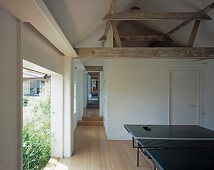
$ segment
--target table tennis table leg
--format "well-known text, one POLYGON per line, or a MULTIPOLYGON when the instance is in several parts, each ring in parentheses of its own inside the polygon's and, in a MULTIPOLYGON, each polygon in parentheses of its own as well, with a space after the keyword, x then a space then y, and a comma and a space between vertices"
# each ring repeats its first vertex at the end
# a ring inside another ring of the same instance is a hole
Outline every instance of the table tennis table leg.
POLYGON ((135 143, 134 138, 135 137, 132 137, 132 142, 133 148, 135 148, 134 141, 135 143))
POLYGON ((140 147, 138 143, 137 152, 137 167, 139 167, 139 157, 140 151, 139 147, 140 147))

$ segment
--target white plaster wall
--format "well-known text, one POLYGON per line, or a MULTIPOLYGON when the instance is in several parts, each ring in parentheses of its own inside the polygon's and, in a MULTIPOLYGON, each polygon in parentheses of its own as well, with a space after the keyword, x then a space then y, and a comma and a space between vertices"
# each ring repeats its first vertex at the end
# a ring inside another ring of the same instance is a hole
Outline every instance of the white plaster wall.
POLYGON ((73 63, 73 59, 69 57, 64 57, 63 60, 63 75, 64 75, 63 79, 64 93, 63 97, 64 97, 64 139, 64 157, 71 157, 73 152, 74 140, 74 118, 73 114, 74 112, 73 108, 74 104, 73 98, 74 94, 74 82, 73 84, 74 78, 73 63))
POLYGON ((77 100, 77 106, 78 116, 78 120, 82 120, 83 112, 84 108, 83 110, 83 70, 78 70, 78 80, 77 93, 77 97, 78 95, 77 100))
MULTIPOLYGON (((74 70, 74 81, 76 84, 76 113, 75 110, 73 114, 74 114, 73 124, 74 122, 74 130, 77 126, 78 118, 78 100, 77 102, 78 98, 77 100, 78 96, 78 91, 77 93, 78 89, 77 91, 78 87, 78 71, 75 67, 74 70)), ((75 92, 74 93, 75 95, 75 92)))
POLYGON ((107 81, 109 80, 107 80, 109 72, 108 69, 106 62, 103 67, 104 70, 103 75, 103 116, 105 131, 107 135, 108 133, 108 128, 109 130, 108 125, 109 125, 108 122, 108 114, 109 116, 108 111, 108 89, 107 85, 108 87, 108 83, 107 81))
POLYGON ((76 83, 76 113, 74 113, 74 129, 76 128, 78 120, 82 120, 83 112, 83 70, 81 69, 74 69, 74 80, 76 83))
POLYGON ((129 135, 126 131, 123 126, 125 124, 168 124, 168 120, 169 84, 169 70, 199 70, 201 73, 202 65, 198 63, 186 60, 107 60, 105 68, 104 85, 106 89, 104 95, 105 102, 104 106, 105 110, 104 114, 105 120, 105 125, 108 139, 117 140, 130 139, 129 135))
POLYGON ((91 77, 88 73, 87 80, 87 99, 91 96, 89 96, 91 93, 91 77))
POLYGON ((57 73, 61 74, 63 73, 62 64, 62 57, 63 55, 46 39, 34 28, 29 24, 25 23, 22 26, 22 55, 23 59, 24 59, 40 66, 48 69, 57 73))
POLYGON ((212 61, 207 63, 204 69, 205 69, 205 127, 209 128, 213 130, 214 130, 214 62, 212 61))
POLYGON ((103 84, 104 80, 103 76, 103 72, 100 72, 100 86, 99 91, 100 89, 99 103, 99 115, 102 116, 103 116, 103 95, 104 89, 103 84))
POLYGON ((87 104, 87 74, 89 73, 85 72, 82 74, 84 74, 83 77, 83 94, 84 96, 83 99, 84 97, 83 102, 83 107, 86 108, 87 104))
POLYGON ((19 118, 18 118, 21 114, 18 108, 18 95, 17 91, 20 84, 17 83, 17 80, 22 78, 18 77, 17 68, 18 45, 17 42, 17 20, 10 15, 1 8, 0 9, 0 68, 0 126, 0 170, 16 170, 21 169, 19 160, 20 162, 21 155, 19 155, 20 146, 18 144, 20 140, 19 135, 20 137, 20 132, 17 130, 19 126, 18 124, 19 118))

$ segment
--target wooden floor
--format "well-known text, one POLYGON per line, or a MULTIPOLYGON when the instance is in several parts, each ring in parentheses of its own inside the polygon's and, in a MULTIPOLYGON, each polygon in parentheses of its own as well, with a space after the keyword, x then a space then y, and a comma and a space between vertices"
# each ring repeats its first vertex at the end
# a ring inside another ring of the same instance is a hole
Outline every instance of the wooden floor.
POLYGON ((97 108, 88 108, 84 109, 84 111, 83 116, 88 117, 99 117, 99 109, 97 108))
POLYGON ((75 138, 74 155, 70 158, 66 158, 60 159, 60 163, 57 165, 56 170, 151 170, 152 165, 150 161, 149 164, 141 157, 140 160, 141 167, 136 167, 136 149, 133 149, 132 146, 131 141, 108 141, 106 138, 103 127, 95 126, 78 126, 75 132, 75 138))

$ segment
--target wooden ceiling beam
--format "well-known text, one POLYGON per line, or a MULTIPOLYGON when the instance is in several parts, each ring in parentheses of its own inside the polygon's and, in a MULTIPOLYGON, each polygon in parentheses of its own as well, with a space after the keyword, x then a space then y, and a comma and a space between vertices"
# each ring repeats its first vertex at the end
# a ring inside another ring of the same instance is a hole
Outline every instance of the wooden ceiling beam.
POLYGON ((140 35, 130 36, 124 35, 120 35, 121 42, 122 41, 171 41, 173 40, 168 37, 164 35, 140 35))
POLYGON ((103 66, 84 66, 87 72, 88 71, 103 71, 103 66))
MULTIPOLYGON (((177 26, 167 33, 166 35, 169 36, 174 33, 181 29, 193 21, 195 20, 193 19, 189 19, 191 20, 187 20, 177 26)), ((210 4, 206 7, 198 12, 200 14, 204 14, 208 12, 214 8, 214 2, 210 4)))
POLYGON ((207 6, 203 9, 198 12, 200 13, 207 13, 214 8, 214 2, 213 2, 207 6))
POLYGON ((188 41, 187 47, 188 45, 188 47, 192 47, 196 38, 197 33, 200 25, 200 21, 198 20, 196 20, 193 27, 190 37, 188 41))
POLYGON ((214 47, 197 47, 193 48, 187 47, 162 47, 158 48, 150 47, 135 47, 133 48, 129 47, 127 48, 77 48, 76 51, 78 55, 79 56, 75 59, 120 59, 118 58, 125 59, 214 59, 214 47))
MULTIPOLYGON (((102 46, 103 48, 107 39, 108 32, 110 27, 110 21, 109 20, 106 22, 104 34, 102 36, 99 40, 100 41, 102 41, 102 46)), ((110 8, 108 14, 112 14, 115 6, 116 5, 116 1, 118 0, 112 0, 110 6, 110 8)))
POLYGON ((135 12, 123 12, 111 14, 108 14, 102 19, 107 20, 160 20, 164 19, 179 20, 212 20, 206 13, 190 12, 153 12, 142 12, 136 11, 138 12, 133 11, 135 12))
POLYGON ((110 21, 111 25, 112 25, 113 35, 116 42, 117 47, 122 47, 122 45, 119 34, 115 21, 110 21))

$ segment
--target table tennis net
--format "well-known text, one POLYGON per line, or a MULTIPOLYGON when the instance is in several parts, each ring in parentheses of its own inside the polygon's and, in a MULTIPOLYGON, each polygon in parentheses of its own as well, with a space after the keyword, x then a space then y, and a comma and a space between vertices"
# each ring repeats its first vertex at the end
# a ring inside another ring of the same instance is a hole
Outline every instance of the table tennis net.
POLYGON ((214 149, 214 140, 181 140, 159 139, 137 139, 137 141, 142 148, 153 149, 214 149))

